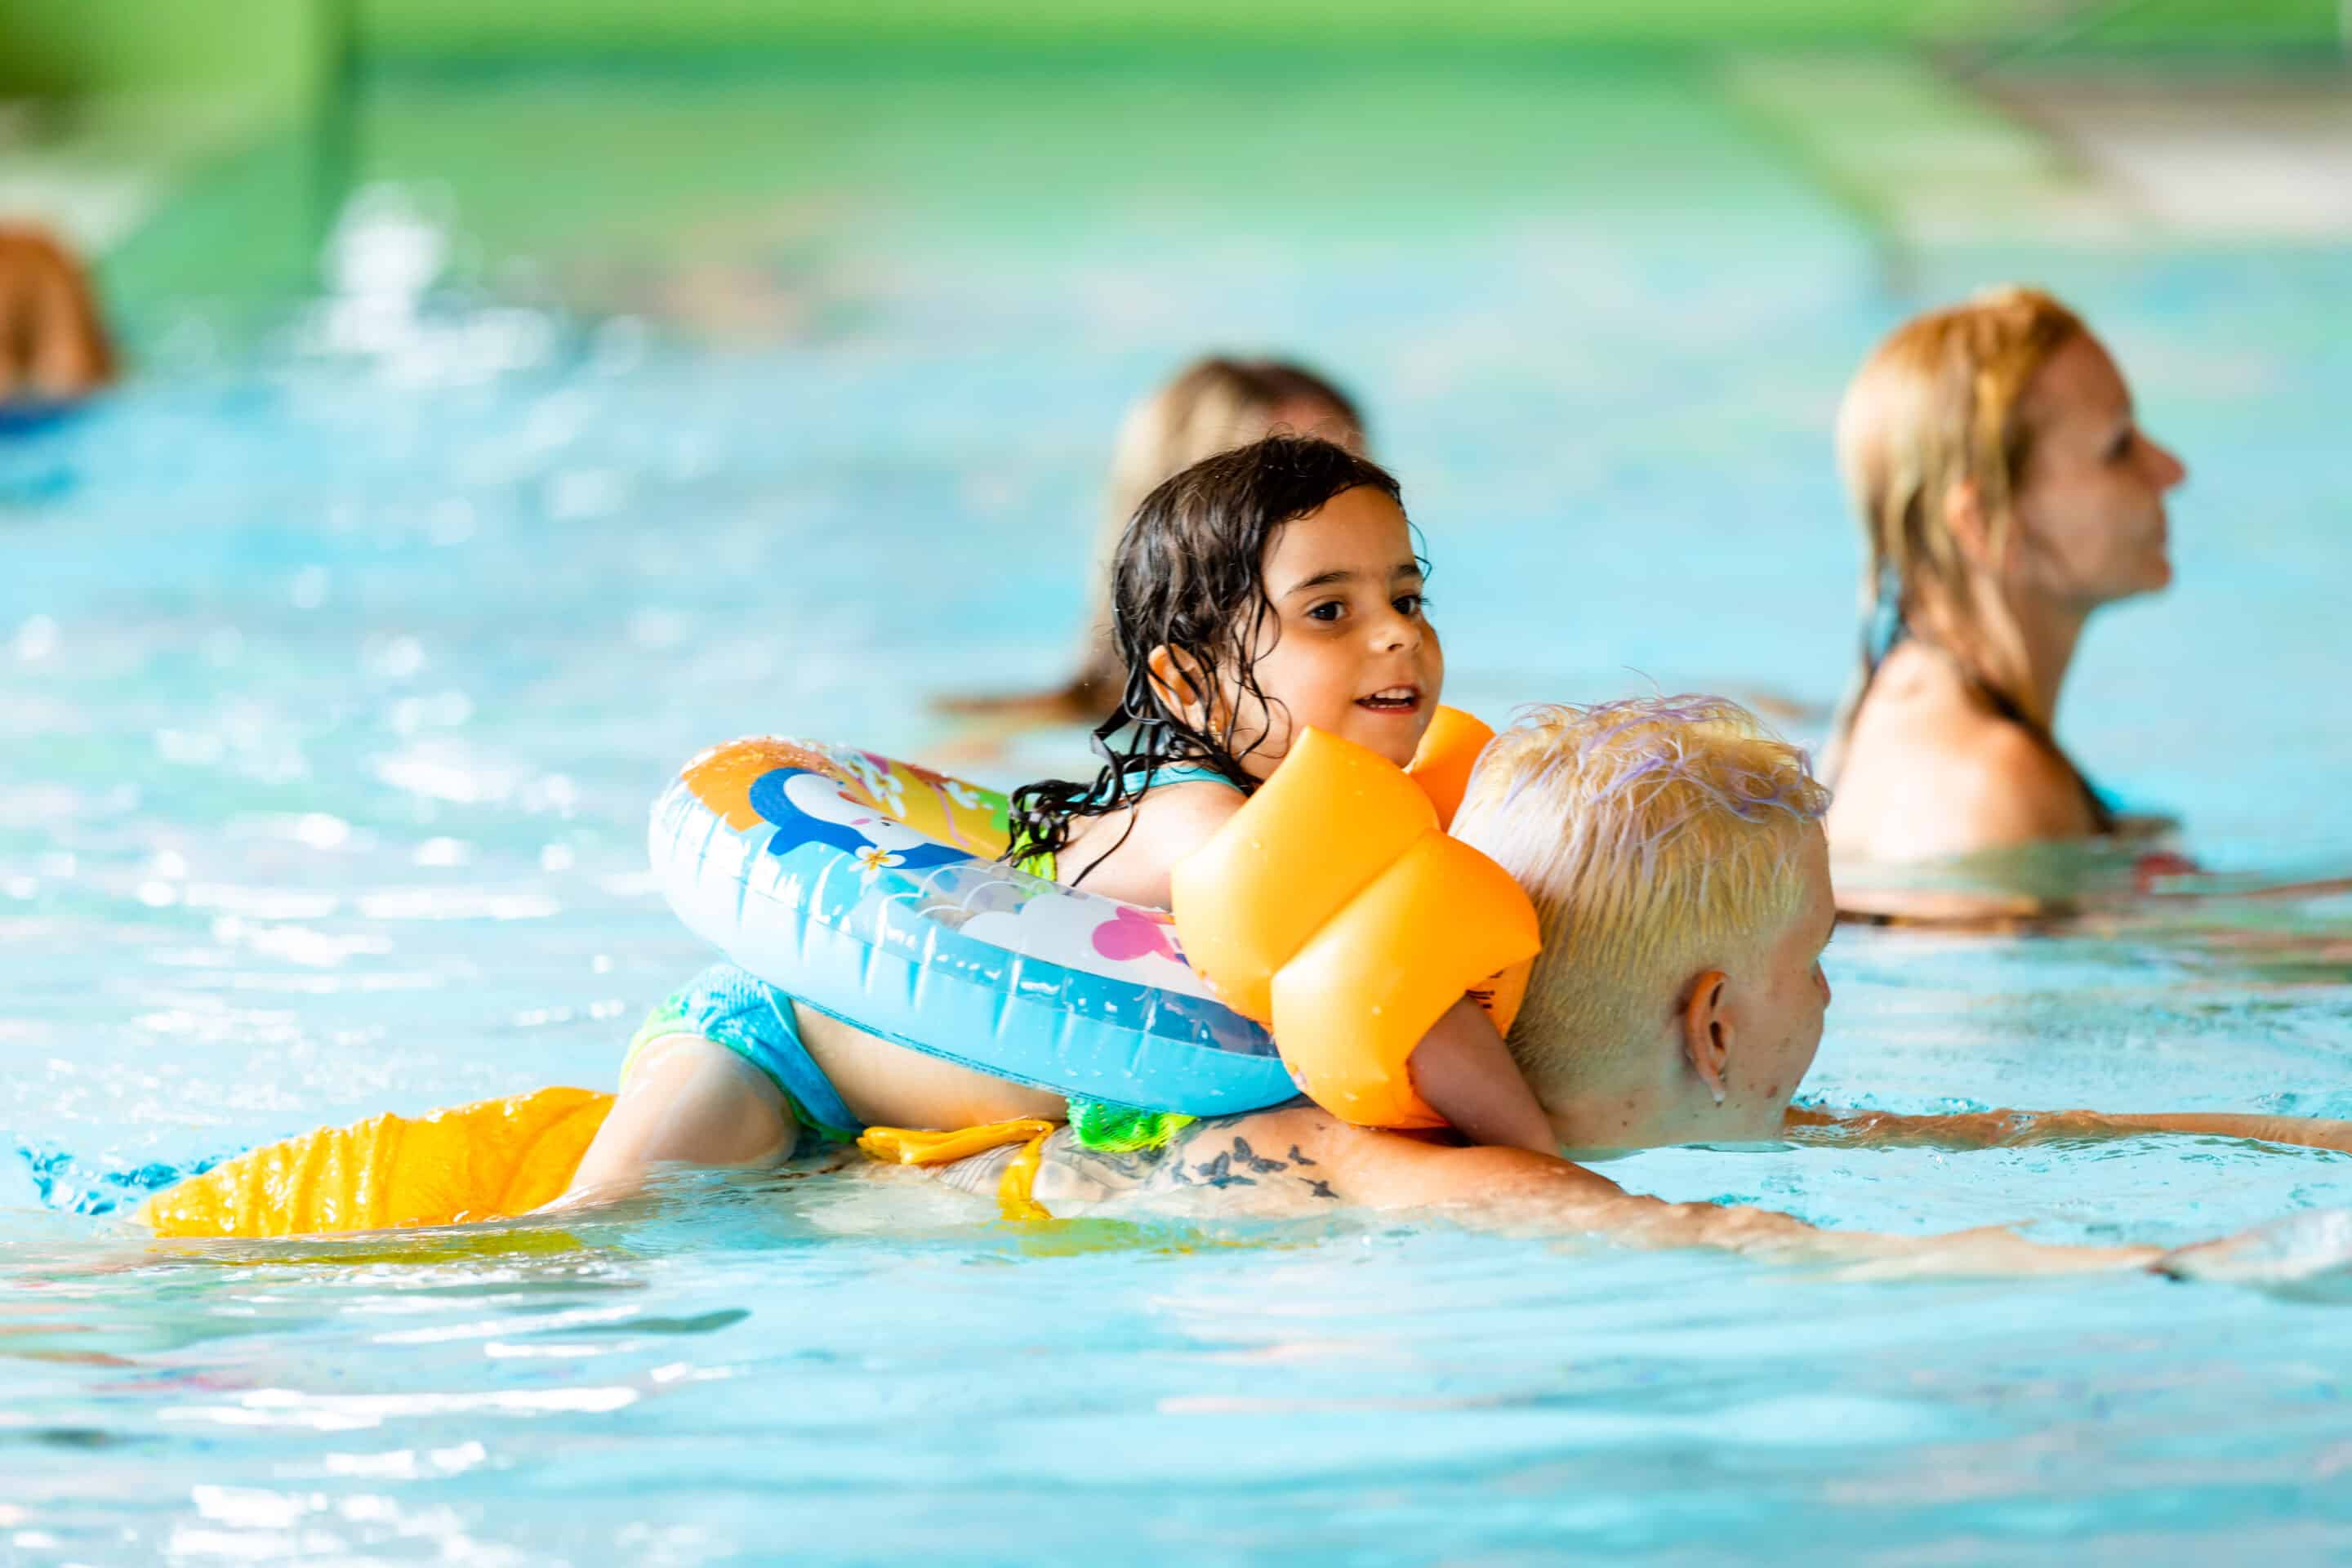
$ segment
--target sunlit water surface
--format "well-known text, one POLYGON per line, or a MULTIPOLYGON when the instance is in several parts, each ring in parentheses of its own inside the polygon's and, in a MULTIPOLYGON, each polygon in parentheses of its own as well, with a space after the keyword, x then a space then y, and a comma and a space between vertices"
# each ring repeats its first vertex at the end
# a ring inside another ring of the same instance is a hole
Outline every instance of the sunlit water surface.
MULTIPOLYGON (((2305 1559, 2352 1548, 2343 1307, 2328 1284, 2271 1295, 2122 1278, 2014 1285, 1864 1283, 1723 1259, 1407 1224, 993 1226, 987 1209, 915 1181, 688 1183, 661 1205, 587 1225, 433 1242, 157 1255, 110 1214, 109 1172, 192 1163, 316 1123, 563 1082, 608 1085, 635 1018, 703 961, 645 874, 643 813, 669 768, 715 739, 772 729, 951 761, 959 740, 926 693, 1051 680, 1072 644, 1096 490, 1121 403, 1203 342, 1293 347, 1361 388, 1428 542, 1455 700, 1499 718, 1517 701, 1706 687, 1771 700, 1810 736, 1845 675, 1852 572, 1826 429, 1846 369, 1902 312, 1989 276, 2032 273, 2071 293, 2116 342, 2156 429, 2196 472, 2176 511, 2177 591, 2101 618, 2063 727, 2104 783, 2185 821, 2183 847, 2220 871, 2278 881, 2352 867, 2341 590, 2352 569, 2340 409, 2352 373, 2352 264, 2326 253, 1927 257, 1890 292, 1875 248, 1792 175, 1684 103, 1738 210, 1660 202, 1527 212, 1478 187, 1373 202, 1360 171, 1318 224, 1187 189, 1049 219, 963 202, 958 166, 826 206, 668 224, 615 315, 464 275, 465 237, 499 215, 446 189, 354 206, 318 298, 278 301, 257 337, 217 327, 203 300, 150 301, 136 324, 150 373, 81 421, 0 447, 0 1133, 35 1153, 0 1167, 0 1552, 23 1563, 284 1558, 685 1563, 744 1559, 1552 1561, 1567 1548, 1643 1561, 1718 1561, 1723 1552, 1912 1562, 2305 1559), (676 300, 732 307, 747 290, 785 324, 722 352, 676 300)), ((1811 1095, 1895 1110, 2060 1104, 2352 1115, 2352 900, 2203 904, 2172 894, 2067 933, 2007 937, 1850 930, 1828 960, 1839 998, 1811 1095)), ((2203 1139, 2001 1152, 1669 1151, 1609 1168, 1639 1191, 1766 1203, 1827 1225, 1916 1232, 2016 1220, 2052 1239, 2181 1242, 2352 1198, 2352 1159, 2203 1139)), ((1001 783, 1076 761, 1059 735, 968 766, 1001 783)), ((636 111, 693 125, 694 101, 636 89, 636 111)), ((1497 114, 1549 100, 1517 82, 1497 114)))

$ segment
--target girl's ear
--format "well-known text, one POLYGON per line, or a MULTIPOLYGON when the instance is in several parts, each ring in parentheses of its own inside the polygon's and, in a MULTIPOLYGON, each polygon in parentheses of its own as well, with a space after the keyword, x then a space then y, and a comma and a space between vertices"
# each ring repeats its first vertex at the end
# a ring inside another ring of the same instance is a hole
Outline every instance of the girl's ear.
POLYGON ((1213 691, 1202 665, 1191 652, 1164 644, 1153 649, 1146 660, 1153 693, 1169 713, 1178 717, 1195 731, 1206 731, 1213 691))
POLYGON ((1725 1079, 1733 1041, 1733 1027, 1727 1005, 1727 974, 1712 969, 1696 976, 1680 1018, 1684 1049, 1693 1070, 1717 1106, 1724 1104, 1727 1097, 1725 1079))

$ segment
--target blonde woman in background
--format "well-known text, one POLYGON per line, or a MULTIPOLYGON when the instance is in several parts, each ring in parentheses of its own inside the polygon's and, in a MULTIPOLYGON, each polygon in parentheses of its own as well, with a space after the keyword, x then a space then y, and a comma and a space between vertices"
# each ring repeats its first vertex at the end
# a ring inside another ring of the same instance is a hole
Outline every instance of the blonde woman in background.
POLYGON ((1108 563, 1137 506, 1160 482, 1208 457, 1254 442, 1274 432, 1319 437, 1362 453, 1365 424, 1353 399, 1319 374, 1288 362, 1212 356, 1194 361, 1129 412, 1120 429, 1101 528, 1088 563, 1089 599, 1078 670, 1067 683, 1049 691, 947 698, 940 704, 945 710, 992 719, 996 738, 1034 725, 1097 722, 1118 705, 1126 676, 1110 637, 1108 563))
POLYGON ((2113 813, 2053 736, 2060 692, 2086 622, 2103 605, 2164 588, 2171 581, 2165 496, 2186 478, 2180 460, 2137 428, 2130 391, 2112 357, 2080 319, 2046 293, 2012 286, 1911 320, 1881 343, 1850 385, 1838 419, 1838 455, 1864 534, 1862 670, 1836 725, 1824 770, 1837 792, 1825 823, 1832 852, 1843 863, 1917 860, 2115 832, 2113 813))

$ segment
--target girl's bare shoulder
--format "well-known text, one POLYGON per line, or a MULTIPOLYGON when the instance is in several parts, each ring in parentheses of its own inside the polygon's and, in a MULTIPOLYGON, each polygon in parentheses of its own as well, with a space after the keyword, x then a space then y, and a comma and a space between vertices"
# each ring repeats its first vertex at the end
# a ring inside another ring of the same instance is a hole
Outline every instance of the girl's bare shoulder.
POLYGON ((1188 782, 1166 784, 1151 790, 1129 809, 1096 819, 1075 837, 1062 864, 1085 871, 1085 889, 1126 901, 1162 909, 1169 907, 1173 867, 1196 850, 1241 808, 1246 797, 1220 783, 1188 782))
POLYGON ((1139 831, 1148 827, 1151 832, 1180 835, 1195 832, 1205 837, 1240 810, 1248 798, 1228 784, 1217 782, 1193 781, 1164 784, 1147 793, 1135 807, 1139 831))

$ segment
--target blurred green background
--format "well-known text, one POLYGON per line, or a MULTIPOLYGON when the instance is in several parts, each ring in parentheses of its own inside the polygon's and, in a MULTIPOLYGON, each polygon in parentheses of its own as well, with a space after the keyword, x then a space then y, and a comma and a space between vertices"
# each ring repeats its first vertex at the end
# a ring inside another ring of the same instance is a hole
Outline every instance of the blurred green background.
POLYGON ((590 311, 628 310, 734 343, 797 330, 763 284, 845 226, 913 245, 1017 229, 1031 247, 1138 221, 1283 225, 1311 211, 1366 233, 1400 201, 1425 223, 1474 227, 1542 214, 1628 211, 1730 221, 1764 207, 1811 226, 1825 204, 1898 275, 1924 251, 1977 245, 2307 240, 2352 230, 2352 196, 2335 190, 2352 151, 2343 86, 2345 11, 2331 0, 2144 0, 2140 3, 1621 0, 1607 5, 1486 0, 1440 9, 1402 0, 1203 0, 1166 7, 1046 0, 986 12, 938 0, 120 0, 98 5, 0 0, 0 212, 44 218, 91 252, 134 344, 166 300, 228 325, 320 285, 321 249, 351 192, 386 180, 423 192, 464 241, 443 278, 590 311), (2174 130, 2237 141, 2241 158, 2175 190, 2174 130), (2308 164, 2314 181, 2244 177, 2308 164))
POLYGON ((352 69, 578 60, 740 59, 744 53, 868 47, 945 52, 1211 47, 1244 44, 1347 48, 1634 47, 1701 48, 1843 44, 2062 47, 2067 49, 2335 51, 2344 21, 2333 0, 2147 0, 2131 5, 1974 0, 1873 4, 1870 0, 1673 0, 1576 4, 1548 0, 1476 0, 1440 8, 1408 0, 1202 0, 1152 9, 1097 0, 1039 0, 984 9, 938 0, 666 0, 657 6, 630 0, 127 0, 110 5, 61 5, 51 0, 7 0, 0 5, 0 92, 71 96, 160 88, 227 90, 279 112, 297 112, 352 69))

